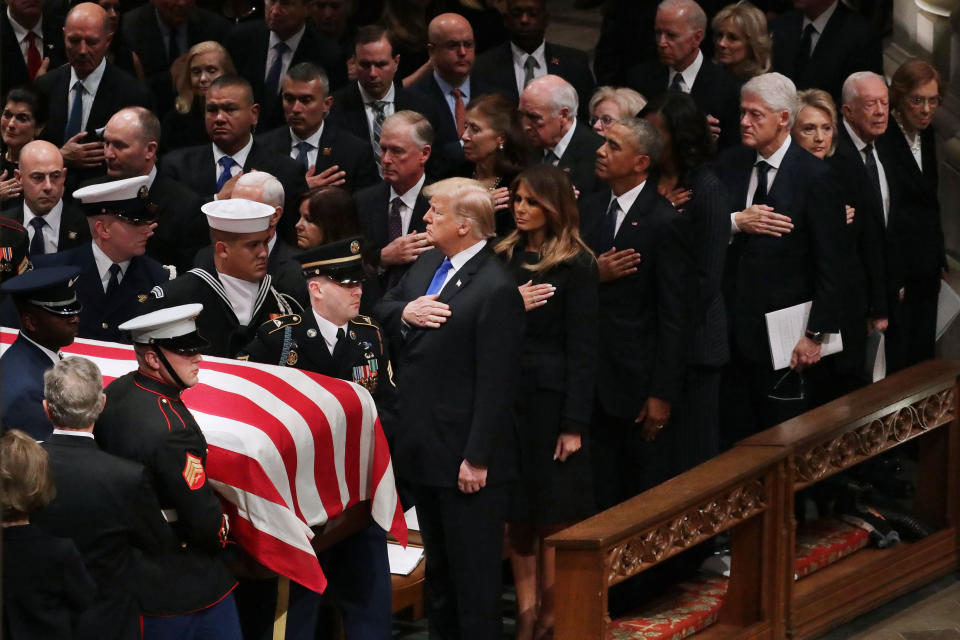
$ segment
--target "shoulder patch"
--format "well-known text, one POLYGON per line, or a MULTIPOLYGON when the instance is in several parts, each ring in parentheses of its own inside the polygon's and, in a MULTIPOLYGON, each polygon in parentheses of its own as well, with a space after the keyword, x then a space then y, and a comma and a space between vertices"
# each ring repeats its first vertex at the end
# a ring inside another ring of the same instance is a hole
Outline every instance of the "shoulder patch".
POLYGON ((199 457, 187 452, 186 454, 185 466, 182 473, 188 487, 192 490, 198 490, 206 481, 205 470, 199 457))
POLYGON ((303 318, 298 314, 271 314, 271 318, 261 325, 261 330, 265 330, 268 335, 280 330, 288 326, 295 326, 300 324, 303 318))

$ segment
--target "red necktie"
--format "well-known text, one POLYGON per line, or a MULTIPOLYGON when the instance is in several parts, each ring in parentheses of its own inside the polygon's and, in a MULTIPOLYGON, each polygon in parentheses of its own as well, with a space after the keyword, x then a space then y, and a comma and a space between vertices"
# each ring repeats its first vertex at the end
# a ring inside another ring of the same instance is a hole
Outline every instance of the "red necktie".
POLYGON ((464 132, 465 126, 465 106, 463 101, 462 92, 458 87, 451 90, 451 94, 455 97, 455 117, 458 135, 459 137, 464 132))
POLYGON ((27 47, 27 58, 26 56, 28 74, 31 82, 36 78, 36 75, 40 68, 42 61, 39 49, 37 45, 38 36, 34 32, 30 31, 27 35, 28 46, 27 47))

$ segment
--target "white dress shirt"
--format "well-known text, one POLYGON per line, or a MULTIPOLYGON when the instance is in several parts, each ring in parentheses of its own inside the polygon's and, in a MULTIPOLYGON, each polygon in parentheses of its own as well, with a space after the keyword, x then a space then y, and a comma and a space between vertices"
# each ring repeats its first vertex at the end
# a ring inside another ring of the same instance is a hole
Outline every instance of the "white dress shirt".
POLYGON ((29 32, 33 32, 38 38, 36 45, 41 58, 45 57, 42 26, 43 19, 41 15, 36 24, 32 29, 28 29, 18 23, 12 16, 9 7, 6 12, 9 21, 26 63, 29 44, 27 36, 29 32))
POLYGON ((695 82, 698 73, 703 63, 704 58, 702 52, 698 49, 697 55, 694 61, 680 72, 670 67, 669 71, 667 88, 671 86, 674 77, 678 72, 681 76, 682 80, 681 88, 683 92, 689 94, 695 82))
POLYGON ((332 356, 335 347, 338 341, 337 336, 338 329, 343 329, 346 335, 347 325, 338 326, 321 316, 313 309, 313 314, 317 324, 319 331, 325 342, 329 352, 332 356))
MULTIPOLYGON (((621 226, 627 214, 642 190, 645 186, 646 180, 644 181, 619 196, 612 196, 610 203, 614 200, 618 200, 619 210, 617 213, 617 218, 615 223, 614 236, 618 233, 621 226)), ((608 211, 610 204, 608 202, 608 211)))
POLYGON ((292 159, 296 160, 299 155, 298 143, 302 142, 307 142, 310 146, 307 152, 308 166, 315 166, 318 153, 319 143, 325 125, 322 121, 317 131, 306 139, 300 139, 290 128, 290 138, 291 142, 290 155, 292 159))
MULTIPOLYGON (((246 163, 246 161, 253 144, 253 136, 251 135, 246 145, 237 152, 231 156, 235 163, 231 168, 231 177, 235 176, 243 171, 243 167, 246 163)), ((220 159, 228 154, 223 151, 213 142, 212 147, 215 165, 216 175, 218 181, 223 170, 219 163, 220 159)))
MULTIPOLYGON (((876 149, 876 141, 874 141, 872 153, 877 167, 881 192, 884 220, 886 225, 888 220, 890 203, 890 194, 889 187, 884 168, 876 149)), ((856 148, 860 153, 861 159, 866 163, 866 154, 864 148, 866 144, 855 132, 846 120, 847 119, 843 119, 843 124, 856 148)))
MULTIPOLYGON (((80 131, 86 131, 88 120, 96 94, 106 66, 106 57, 104 57, 99 66, 85 78, 81 80, 84 89, 82 101, 82 117, 80 131)), ((73 89, 76 83, 79 79, 74 68, 71 67, 71 75, 67 92, 67 110, 68 118, 71 111, 72 104, 75 94, 73 89)))
POLYGON ((574 116, 570 128, 552 149, 546 149, 553 152, 557 159, 553 166, 557 166, 565 151, 571 141, 577 126, 577 120, 574 116))
POLYGON ((96 439, 92 432, 87 431, 83 431, 71 429, 63 429, 53 428, 52 434, 56 435, 71 436, 87 437, 91 439, 96 439))
POLYGON ((413 187, 403 194, 397 194, 392 185, 390 188, 387 213, 389 215, 390 208, 394 199, 399 197, 402 203, 400 208, 401 224, 401 235, 406 235, 409 231, 410 226, 417 199, 425 183, 425 175, 422 175, 420 179, 413 187))
MULTIPOLYGON (((762 160, 766 162, 770 167, 767 173, 767 195, 771 192, 780 166, 791 143, 791 138, 788 134, 781 146, 772 154, 769 157, 765 158, 758 152, 755 157, 754 164, 762 160)), ((755 166, 751 171, 750 177, 748 183, 746 206, 748 208, 753 204, 753 200, 758 184, 757 168, 755 166)), ((732 234, 738 233, 740 230, 735 221, 735 215, 740 212, 735 210, 730 216, 732 234)))
POLYGON ((533 73, 534 79, 547 75, 547 65, 545 57, 545 41, 530 54, 521 49, 511 42, 510 47, 512 55, 515 78, 518 89, 518 93, 522 93, 525 88, 524 82, 526 77, 526 70, 525 66, 527 58, 531 57, 537 62, 539 66, 534 66, 533 73))
MULTIPOLYGON (((283 55, 281 68, 279 76, 281 83, 289 68, 293 56, 305 31, 306 23, 294 35, 282 41, 287 45, 288 49, 283 55)), ((268 52, 264 74, 264 80, 266 80, 270 70, 274 63, 278 53, 273 47, 282 40, 272 30, 269 35, 268 52)))
POLYGON ((364 90, 358 83, 361 98, 363 102, 369 130, 371 141, 373 141, 374 122, 376 117, 376 111, 372 105, 373 102, 380 101, 385 102, 384 112, 385 118, 395 114, 395 86, 392 84, 384 96, 379 99, 373 97, 364 90))
POLYGON ((224 289, 228 299, 240 325, 247 326, 251 321, 254 309, 254 304, 260 289, 260 283, 243 280, 218 272, 216 273, 224 289))
POLYGON ((104 292, 106 292, 110 279, 110 267, 114 264, 120 265, 120 271, 118 275, 118 281, 122 281, 129 267, 131 260, 129 259, 115 264, 102 250, 96 242, 92 242, 92 249, 95 262, 104 292))
POLYGON ((452 266, 447 273, 445 278, 439 289, 440 292, 454 276, 467 262, 481 251, 487 245, 487 240, 483 239, 449 258, 452 266))
MULTIPOLYGON (((56 253, 58 250, 59 236, 62 217, 63 203, 62 198, 46 215, 42 217, 46 223, 42 228, 42 232, 44 248, 46 254, 56 253)), ((35 228, 29 223, 33 218, 39 217, 30 210, 29 205, 25 202, 23 206, 23 225, 27 231, 29 240, 31 243, 35 234, 35 228)))

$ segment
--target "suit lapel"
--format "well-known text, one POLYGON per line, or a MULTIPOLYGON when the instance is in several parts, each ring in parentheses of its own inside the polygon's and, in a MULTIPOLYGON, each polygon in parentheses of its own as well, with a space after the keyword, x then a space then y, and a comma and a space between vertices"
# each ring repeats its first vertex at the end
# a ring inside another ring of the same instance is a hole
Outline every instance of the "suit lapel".
POLYGON ((790 211, 792 202, 792 187, 790 176, 793 170, 793 165, 796 161, 799 153, 807 153, 797 145, 791 142, 778 169, 772 185, 768 192, 768 202, 777 212, 788 215, 785 211, 790 211), (779 208, 776 203, 780 204, 779 208))
POLYGON ((646 183, 630 208, 615 235, 614 244, 619 250, 633 245, 629 240, 638 231, 641 219, 646 215, 657 195, 655 180, 648 179, 646 183))
POLYGON ((422 193, 418 195, 409 227, 410 230, 422 233, 426 231, 426 224, 424 217, 429 208, 429 202, 422 193))
POLYGON ((106 296, 95 260, 93 254, 91 241, 85 245, 82 255, 81 275, 77 283, 78 294, 78 298, 93 300, 95 301, 95 307, 104 308, 106 296), (81 291, 85 292, 82 294, 79 293, 81 291))
POLYGON ((118 90, 115 70, 111 64, 107 62, 93 102, 87 122, 87 130, 90 131, 90 123, 97 122, 107 122, 112 115, 113 110, 111 106, 116 99, 118 90))
POLYGON ((438 301, 449 304, 454 297, 467 287, 475 273, 491 254, 488 246, 484 246, 481 250, 457 271, 453 275, 446 284, 438 297, 438 301))
POLYGON ((49 116, 45 131, 56 140, 66 142, 63 136, 67 121, 67 103, 70 98, 69 89, 70 67, 65 65, 58 70, 59 74, 51 91, 51 99, 48 105, 49 116))
POLYGON ((196 175, 200 177, 197 183, 209 185, 207 193, 216 193, 216 173, 215 164, 212 147, 209 143, 203 146, 203 153, 197 155, 196 157, 199 162, 199 166, 194 167, 196 175))

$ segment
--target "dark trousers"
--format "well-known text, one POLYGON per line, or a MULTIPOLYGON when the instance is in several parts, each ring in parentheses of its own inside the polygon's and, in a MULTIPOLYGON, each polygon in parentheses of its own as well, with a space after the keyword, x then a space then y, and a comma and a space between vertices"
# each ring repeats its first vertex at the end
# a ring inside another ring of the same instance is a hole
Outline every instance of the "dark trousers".
POLYGON ((216 604, 204 609, 187 615, 167 617, 157 617, 143 616, 143 640, 237 640, 242 637, 235 600, 231 592, 216 604))
POLYGON ((473 494, 464 494, 455 488, 414 485, 412 489, 415 496, 419 523, 426 556, 425 577, 425 603, 429 624, 429 637, 433 640, 493 640, 502 636, 501 604, 502 578, 501 574, 504 525, 509 499, 509 485, 488 486, 473 494))
POLYGON ((887 362, 887 373, 890 374, 923 361, 931 359, 935 356, 936 321, 940 282, 939 278, 908 280, 905 286, 905 295, 902 301, 895 300, 891 304, 890 324, 886 334, 887 362))
POLYGON ((598 510, 605 510, 640 493, 649 487, 645 471, 644 452, 647 446, 640 436, 640 426, 631 419, 626 419, 607 413, 598 401, 595 406, 592 424, 592 460, 593 479, 598 510))

